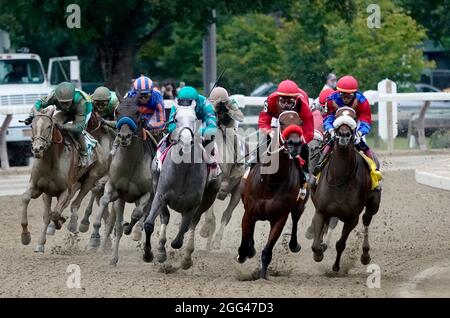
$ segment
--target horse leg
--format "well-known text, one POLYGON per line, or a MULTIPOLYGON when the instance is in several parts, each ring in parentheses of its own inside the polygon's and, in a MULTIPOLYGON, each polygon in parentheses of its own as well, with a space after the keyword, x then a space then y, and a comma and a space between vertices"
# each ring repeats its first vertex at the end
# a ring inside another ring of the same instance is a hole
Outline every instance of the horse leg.
POLYGON ((190 268, 193 264, 192 259, 192 253, 194 252, 195 248, 195 230, 201 216, 201 212, 197 211, 194 215, 192 219, 191 224, 189 228, 189 236, 188 241, 186 247, 185 254, 181 264, 182 269, 186 270, 190 268))
POLYGON ((338 222, 338 218, 336 217, 331 217, 328 224, 327 229, 325 232, 326 233, 325 242, 325 246, 330 246, 331 238, 333 231, 336 227, 338 222))
POLYGON ((131 232, 133 227, 142 217, 144 213, 143 210, 149 200, 151 196, 150 192, 147 192, 139 198, 136 202, 136 206, 132 213, 130 223, 125 223, 124 226, 124 234, 128 236, 131 232))
POLYGON ((46 240, 47 228, 50 222, 51 210, 51 205, 52 197, 44 193, 43 194, 44 208, 43 217, 43 221, 44 225, 38 243, 35 248, 34 251, 43 253, 45 248, 44 247, 46 240))
POLYGON ((254 240, 253 238, 256 220, 252 217, 248 211, 246 210, 243 217, 242 222, 242 233, 241 244, 238 250, 238 257, 237 259, 239 263, 244 263, 248 258, 252 258, 256 253, 254 246, 254 240))
POLYGON ((170 214, 168 209, 167 206, 163 206, 161 210, 160 221, 161 219, 160 237, 159 242, 158 253, 157 258, 158 262, 162 263, 166 261, 167 257, 165 245, 167 240, 166 235, 167 224, 168 224, 170 218, 170 214))
POLYGON ((94 248, 98 247, 100 244, 100 235, 99 233, 101 225, 101 220, 104 213, 109 203, 118 199, 118 192, 113 188, 112 183, 108 181, 105 187, 105 192, 100 201, 100 210, 96 212, 95 219, 93 225, 93 231, 89 243, 89 247, 94 248))
POLYGON ((214 239, 213 244, 213 248, 216 249, 220 249, 221 247, 221 242, 223 238, 223 233, 225 228, 229 222, 231 218, 233 212, 236 207, 239 203, 241 196, 241 192, 239 188, 239 184, 237 184, 233 189, 229 203, 222 215, 221 224, 219 229, 214 239))
POLYGON ((61 229, 62 225, 65 221, 65 219, 61 215, 63 211, 68 205, 73 195, 73 193, 68 189, 67 189, 61 193, 58 197, 57 203, 51 215, 51 218, 57 230, 61 229))
POLYGON ((280 236, 286 222, 288 214, 282 215, 282 217, 275 221, 271 220, 271 228, 267 244, 263 250, 261 256, 261 269, 260 278, 264 279, 268 278, 267 270, 270 263, 272 259, 272 254, 273 248, 280 236))
POLYGON ((111 236, 116 220, 117 212, 114 204, 112 204, 111 209, 111 213, 108 212, 109 216, 106 222, 105 223, 105 237, 101 244, 101 248, 103 252, 107 252, 111 250, 112 245, 111 236))
POLYGON ((215 230, 215 218, 214 211, 213 207, 214 205, 213 203, 204 214, 205 214, 205 220, 201 229, 200 230, 200 236, 204 238, 209 238, 214 234, 215 230))
POLYGON ((291 211, 292 225, 292 229, 291 238, 289 243, 289 247, 291 251, 291 252, 296 253, 300 251, 301 247, 297 240, 297 234, 298 222, 300 218, 301 214, 301 212, 297 210, 292 212, 291 211))
POLYGON ((175 238, 171 243, 172 248, 176 249, 180 249, 182 247, 185 233, 187 232, 192 222, 193 216, 194 212, 195 213, 196 209, 190 211, 186 211, 182 216, 182 220, 176 237, 175 238))
POLYGON ((369 196, 365 211, 362 218, 364 227, 364 239, 362 248, 363 252, 361 256, 361 264, 365 265, 369 264, 371 259, 369 253, 370 248, 369 241, 369 226, 371 222, 372 218, 378 211, 381 197, 381 193, 378 191, 376 192, 372 192, 369 196))
POLYGON ((22 194, 22 210, 21 227, 22 225, 21 241, 23 245, 28 245, 31 241, 31 235, 28 229, 28 220, 27 211, 29 203, 32 197, 37 198, 41 193, 30 186, 29 186, 27 190, 22 194))
POLYGON ((88 204, 86 208, 84 216, 80 223, 79 228, 79 232, 80 232, 84 233, 88 231, 89 227, 89 218, 92 213, 93 206, 94 200, 95 202, 96 193, 93 192, 95 191, 91 191, 91 196, 88 204))
POLYGON ((114 248, 112 258, 110 262, 111 265, 116 266, 118 262, 119 258, 118 254, 119 252, 119 248, 120 240, 122 236, 123 232, 123 217, 124 211, 125 201, 121 199, 117 199, 113 204, 114 208, 116 212, 116 224, 115 222, 116 235, 114 248))
POLYGON ((134 227, 133 231, 132 232, 132 240, 135 241, 141 241, 143 228, 143 223, 145 218, 143 215, 139 220, 134 227))
POLYGON ((347 240, 349 235, 354 228, 355 228, 358 223, 359 219, 359 215, 358 215, 348 222, 344 223, 343 229, 342 232, 341 237, 336 243, 336 248, 337 254, 335 262, 332 268, 334 272, 338 272, 340 268, 340 260, 342 253, 345 249, 347 240))
POLYGON ((80 207, 81 203, 84 198, 88 193, 94 186, 96 181, 93 177, 89 177, 85 182, 83 182, 81 186, 77 196, 72 202, 70 207, 71 211, 71 215, 70 220, 67 227, 69 231, 73 233, 77 233, 77 229, 78 211, 80 207))
POLYGON ((314 240, 312 246, 313 253, 313 257, 316 262, 320 262, 322 261, 324 256, 323 255, 325 248, 324 244, 322 244, 323 234, 324 230, 325 220, 324 216, 318 211, 316 210, 312 221, 314 234, 314 240))
POLYGON ((144 247, 144 251, 143 260, 146 262, 151 262, 154 256, 151 250, 151 236, 154 230, 154 224, 156 218, 160 213, 165 204, 162 200, 161 196, 157 193, 155 196, 153 201, 151 205, 151 209, 144 223, 144 227, 146 238, 144 247))

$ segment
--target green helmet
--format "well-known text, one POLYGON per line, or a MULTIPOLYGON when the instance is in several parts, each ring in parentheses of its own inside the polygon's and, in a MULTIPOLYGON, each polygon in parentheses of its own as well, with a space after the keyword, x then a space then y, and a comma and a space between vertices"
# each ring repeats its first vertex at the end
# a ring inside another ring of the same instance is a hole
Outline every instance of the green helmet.
POLYGON ((110 98, 110 94, 111 94, 110 90, 106 87, 102 86, 99 86, 94 92, 92 96, 92 101, 108 101, 110 98))
POLYGON ((194 100, 198 98, 198 93, 196 89, 190 86, 185 86, 179 91, 178 95, 178 99, 187 99, 194 100))
POLYGON ((67 102, 72 101, 74 96, 75 90, 75 86, 73 83, 67 82, 63 82, 59 84, 58 85, 55 90, 55 96, 58 102, 67 102))

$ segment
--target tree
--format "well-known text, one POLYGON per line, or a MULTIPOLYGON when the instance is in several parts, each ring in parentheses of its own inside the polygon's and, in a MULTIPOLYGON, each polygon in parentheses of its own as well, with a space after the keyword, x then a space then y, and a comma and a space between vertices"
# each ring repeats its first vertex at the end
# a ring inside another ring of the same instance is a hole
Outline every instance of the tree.
POLYGON ((258 14, 248 14, 250 15, 231 17, 224 25, 219 26, 218 39, 218 64, 226 68, 226 72, 221 84, 233 91, 243 94, 248 94, 259 84, 264 82, 279 81, 283 60, 281 57, 283 53, 280 48, 279 41, 280 30, 277 26, 273 16, 258 14))
MULTIPOLYGON (((182 0, 163 1, 159 0, 123 0, 119 1, 105 0, 68 0, 64 1, 52 0, 20 0, 14 1, 0 0, 1 13, 3 17, 13 17, 21 27, 13 32, 13 41, 17 41, 30 47, 33 51, 40 53, 39 49, 45 46, 44 51, 49 52, 55 52, 59 55, 75 49, 83 59, 83 48, 89 48, 88 53, 94 55, 96 60, 100 65, 102 73, 107 85, 123 91, 128 88, 128 81, 133 75, 134 63, 137 52, 147 43, 153 39, 165 26, 176 22, 183 23, 190 22, 196 27, 197 32, 202 33, 206 24, 212 20, 210 13, 213 8, 227 13, 271 10, 280 5, 268 0, 253 0, 249 1, 237 0, 230 1, 222 0, 205 0, 193 1, 188 4, 182 0), (66 25, 66 6, 73 3, 78 4, 81 9, 81 28, 68 29, 66 25)), ((10 30, 10 25, 4 25, 0 27, 10 30)))
POLYGON ((381 9, 381 28, 368 28, 367 23, 367 14, 365 10, 366 6, 369 2, 358 0, 358 7, 364 10, 359 10, 354 20, 350 24, 342 20, 328 27, 328 41, 333 50, 332 57, 327 62, 328 66, 341 74, 351 74, 358 78, 362 90, 369 89, 376 89, 376 85, 381 79, 388 78, 401 83, 413 82, 419 79, 420 74, 425 67, 433 65, 424 61, 422 49, 419 47, 426 36, 424 28, 398 8, 389 0, 382 0, 378 2, 381 9))

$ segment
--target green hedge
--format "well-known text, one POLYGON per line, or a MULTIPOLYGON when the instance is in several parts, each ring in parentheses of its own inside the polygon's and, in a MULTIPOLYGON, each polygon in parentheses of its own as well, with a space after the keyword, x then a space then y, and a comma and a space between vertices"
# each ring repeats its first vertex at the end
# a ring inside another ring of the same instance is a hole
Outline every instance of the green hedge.
POLYGON ((441 129, 433 133, 430 138, 430 147, 433 148, 450 148, 450 130, 445 130, 441 129))

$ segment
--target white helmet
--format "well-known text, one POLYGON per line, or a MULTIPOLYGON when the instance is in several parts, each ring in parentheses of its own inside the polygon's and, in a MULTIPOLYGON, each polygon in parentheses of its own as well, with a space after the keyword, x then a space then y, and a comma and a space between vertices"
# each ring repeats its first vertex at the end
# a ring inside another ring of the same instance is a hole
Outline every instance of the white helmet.
POLYGON ((227 102, 229 101, 229 97, 228 93, 226 89, 222 87, 215 87, 211 92, 209 99, 211 102, 214 105, 221 102, 227 102))

